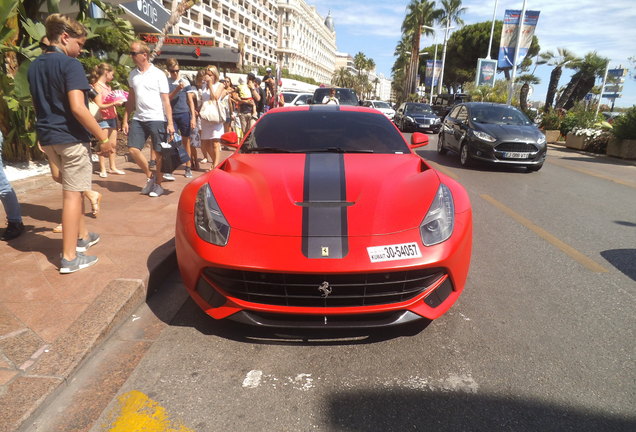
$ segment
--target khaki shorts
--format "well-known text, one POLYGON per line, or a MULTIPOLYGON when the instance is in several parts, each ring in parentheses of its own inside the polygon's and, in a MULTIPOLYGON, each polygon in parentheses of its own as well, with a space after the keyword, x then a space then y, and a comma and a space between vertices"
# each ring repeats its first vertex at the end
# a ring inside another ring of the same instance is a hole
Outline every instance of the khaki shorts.
POLYGON ((78 143, 76 144, 63 144, 42 146, 43 150, 49 159, 49 163, 56 166, 61 173, 63 190, 70 191, 84 192, 91 189, 92 173, 92 163, 90 157, 90 150, 89 143, 78 143))

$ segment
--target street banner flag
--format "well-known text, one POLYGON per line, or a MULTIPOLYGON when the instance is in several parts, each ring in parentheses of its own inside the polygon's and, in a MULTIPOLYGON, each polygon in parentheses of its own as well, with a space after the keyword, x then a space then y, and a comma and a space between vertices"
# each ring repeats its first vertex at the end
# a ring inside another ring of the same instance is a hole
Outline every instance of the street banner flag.
POLYGON ((429 87, 433 86, 434 87, 438 85, 439 78, 441 74, 441 70, 442 64, 441 60, 426 60, 426 70, 425 85, 429 87), (435 62, 435 76, 433 79, 433 66, 435 62))
POLYGON ((497 68, 497 60, 479 58, 478 63, 476 77, 476 85, 479 86, 483 85, 494 86, 495 80, 495 75, 497 68))
MULTIPOLYGON (((517 41, 518 30, 521 14, 521 10, 506 10, 505 12, 500 44, 498 63, 500 69, 507 68, 512 68, 514 60, 517 41)), ((518 67, 528 53, 539 17, 540 11, 533 11, 527 10, 524 17, 518 59, 518 67)))

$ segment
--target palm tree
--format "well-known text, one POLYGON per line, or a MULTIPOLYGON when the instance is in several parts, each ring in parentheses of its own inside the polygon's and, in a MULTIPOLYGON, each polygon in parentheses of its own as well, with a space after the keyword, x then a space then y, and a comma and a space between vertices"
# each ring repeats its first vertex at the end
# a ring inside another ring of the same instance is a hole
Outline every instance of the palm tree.
POLYGON ((528 107, 527 102, 528 93, 529 93, 530 84, 540 84, 540 79, 532 74, 527 73, 521 75, 517 78, 517 82, 522 84, 520 91, 519 99, 520 107, 522 111, 526 112, 528 107))
POLYGON ((452 24, 464 25, 464 21, 460 16, 466 11, 466 7, 462 7, 462 0, 442 0, 442 15, 439 21, 445 25, 445 34, 442 55, 442 63, 440 75, 439 86, 438 88, 441 89, 443 84, 443 80, 447 47, 448 32, 451 25, 452 24))
POLYGON ((406 85, 406 75, 410 59, 410 38, 403 34, 394 51, 394 55, 396 59, 392 68, 392 86, 394 94, 398 95, 398 101, 402 101, 407 93, 405 89, 406 85))
POLYGON ((597 77, 602 77, 609 60, 609 59, 600 56, 595 52, 587 53, 584 58, 577 61, 572 62, 572 68, 577 70, 564 90, 557 101, 555 108, 563 108, 567 110, 571 108, 577 102, 582 100, 585 96, 594 86, 597 77))
POLYGON ((578 58, 571 51, 566 48, 557 48, 557 52, 548 51, 540 54, 541 59, 549 65, 554 66, 554 68, 551 73, 546 96, 544 111, 547 113, 552 106, 558 88, 558 84, 561 76, 563 67, 568 67, 578 58))
POLYGON ((407 7, 406 15, 402 25, 402 30, 403 36, 410 40, 410 60, 406 72, 406 82, 404 88, 404 97, 411 93, 414 93, 417 85, 414 79, 415 73, 419 66, 420 40, 422 33, 427 34, 431 34, 432 30, 421 27, 425 25, 430 26, 434 21, 440 17, 442 12, 439 10, 435 9, 435 4, 433 0, 412 0, 407 7))
POLYGON ((335 86, 342 87, 352 87, 353 81, 353 77, 349 70, 343 67, 336 70, 332 78, 332 82, 335 86))

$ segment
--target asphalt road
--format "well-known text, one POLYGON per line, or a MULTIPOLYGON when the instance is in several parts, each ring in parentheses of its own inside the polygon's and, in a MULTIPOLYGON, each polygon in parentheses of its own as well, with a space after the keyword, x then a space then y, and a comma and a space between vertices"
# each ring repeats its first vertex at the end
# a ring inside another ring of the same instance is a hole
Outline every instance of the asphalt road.
POLYGON ((48 418, 30 430, 78 430, 69 425, 92 425, 91 431, 137 431, 144 420, 148 431, 465 431, 636 431, 635 315, 636 267, 636 168, 573 152, 551 151, 543 170, 535 174, 516 169, 491 168, 461 169, 457 155, 438 156, 433 136, 430 146, 418 152, 438 168, 463 183, 471 197, 474 215, 474 247, 469 278, 461 299, 446 315, 427 326, 413 326, 400 330, 302 335, 271 333, 211 320, 184 296, 177 273, 102 349, 44 415, 48 418))

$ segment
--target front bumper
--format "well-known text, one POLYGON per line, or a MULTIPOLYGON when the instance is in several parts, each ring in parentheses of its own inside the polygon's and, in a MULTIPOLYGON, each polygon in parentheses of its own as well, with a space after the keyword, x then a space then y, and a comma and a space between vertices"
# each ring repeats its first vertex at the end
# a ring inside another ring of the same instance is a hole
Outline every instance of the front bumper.
POLYGON ((472 243, 472 218, 469 211, 456 215, 454 233, 446 242, 430 247, 420 246, 423 257, 382 263, 371 263, 366 248, 370 246, 413 242, 414 233, 410 231, 383 236, 357 238, 351 236, 349 252, 343 259, 308 259, 300 254, 300 237, 286 237, 274 238, 232 229, 227 247, 219 247, 203 242, 196 234, 191 215, 180 210, 177 221, 176 246, 179 266, 184 283, 190 295, 207 314, 216 319, 229 319, 255 325, 274 327, 333 328, 382 327, 402 324, 417 319, 436 319, 448 310, 458 299, 463 289, 468 272, 472 243), (347 277, 355 280, 361 277, 391 278, 397 273, 422 272, 432 275, 420 290, 414 289, 401 296, 386 296, 387 300, 352 302, 345 297, 361 297, 356 289, 369 289, 353 283, 346 289, 353 290, 340 296, 333 294, 326 298, 321 297, 320 281, 334 281, 334 294, 341 290, 347 277), (232 274, 232 284, 214 275, 217 270, 232 274), (300 279, 313 281, 304 288, 293 282, 300 279), (238 289, 236 280, 241 273, 250 281, 240 282, 238 289), (285 278, 292 281, 276 283, 277 278, 285 278), (290 287, 296 289, 292 296, 287 294, 290 287), (263 251, 283 251, 279 255, 263 251), (299 250, 297 255, 289 252, 299 250))
POLYGON ((494 164, 513 165, 527 166, 540 165, 544 163, 547 151, 547 146, 533 143, 505 143, 497 142, 492 144, 474 139, 468 142, 468 151, 472 158, 482 161, 494 164))

